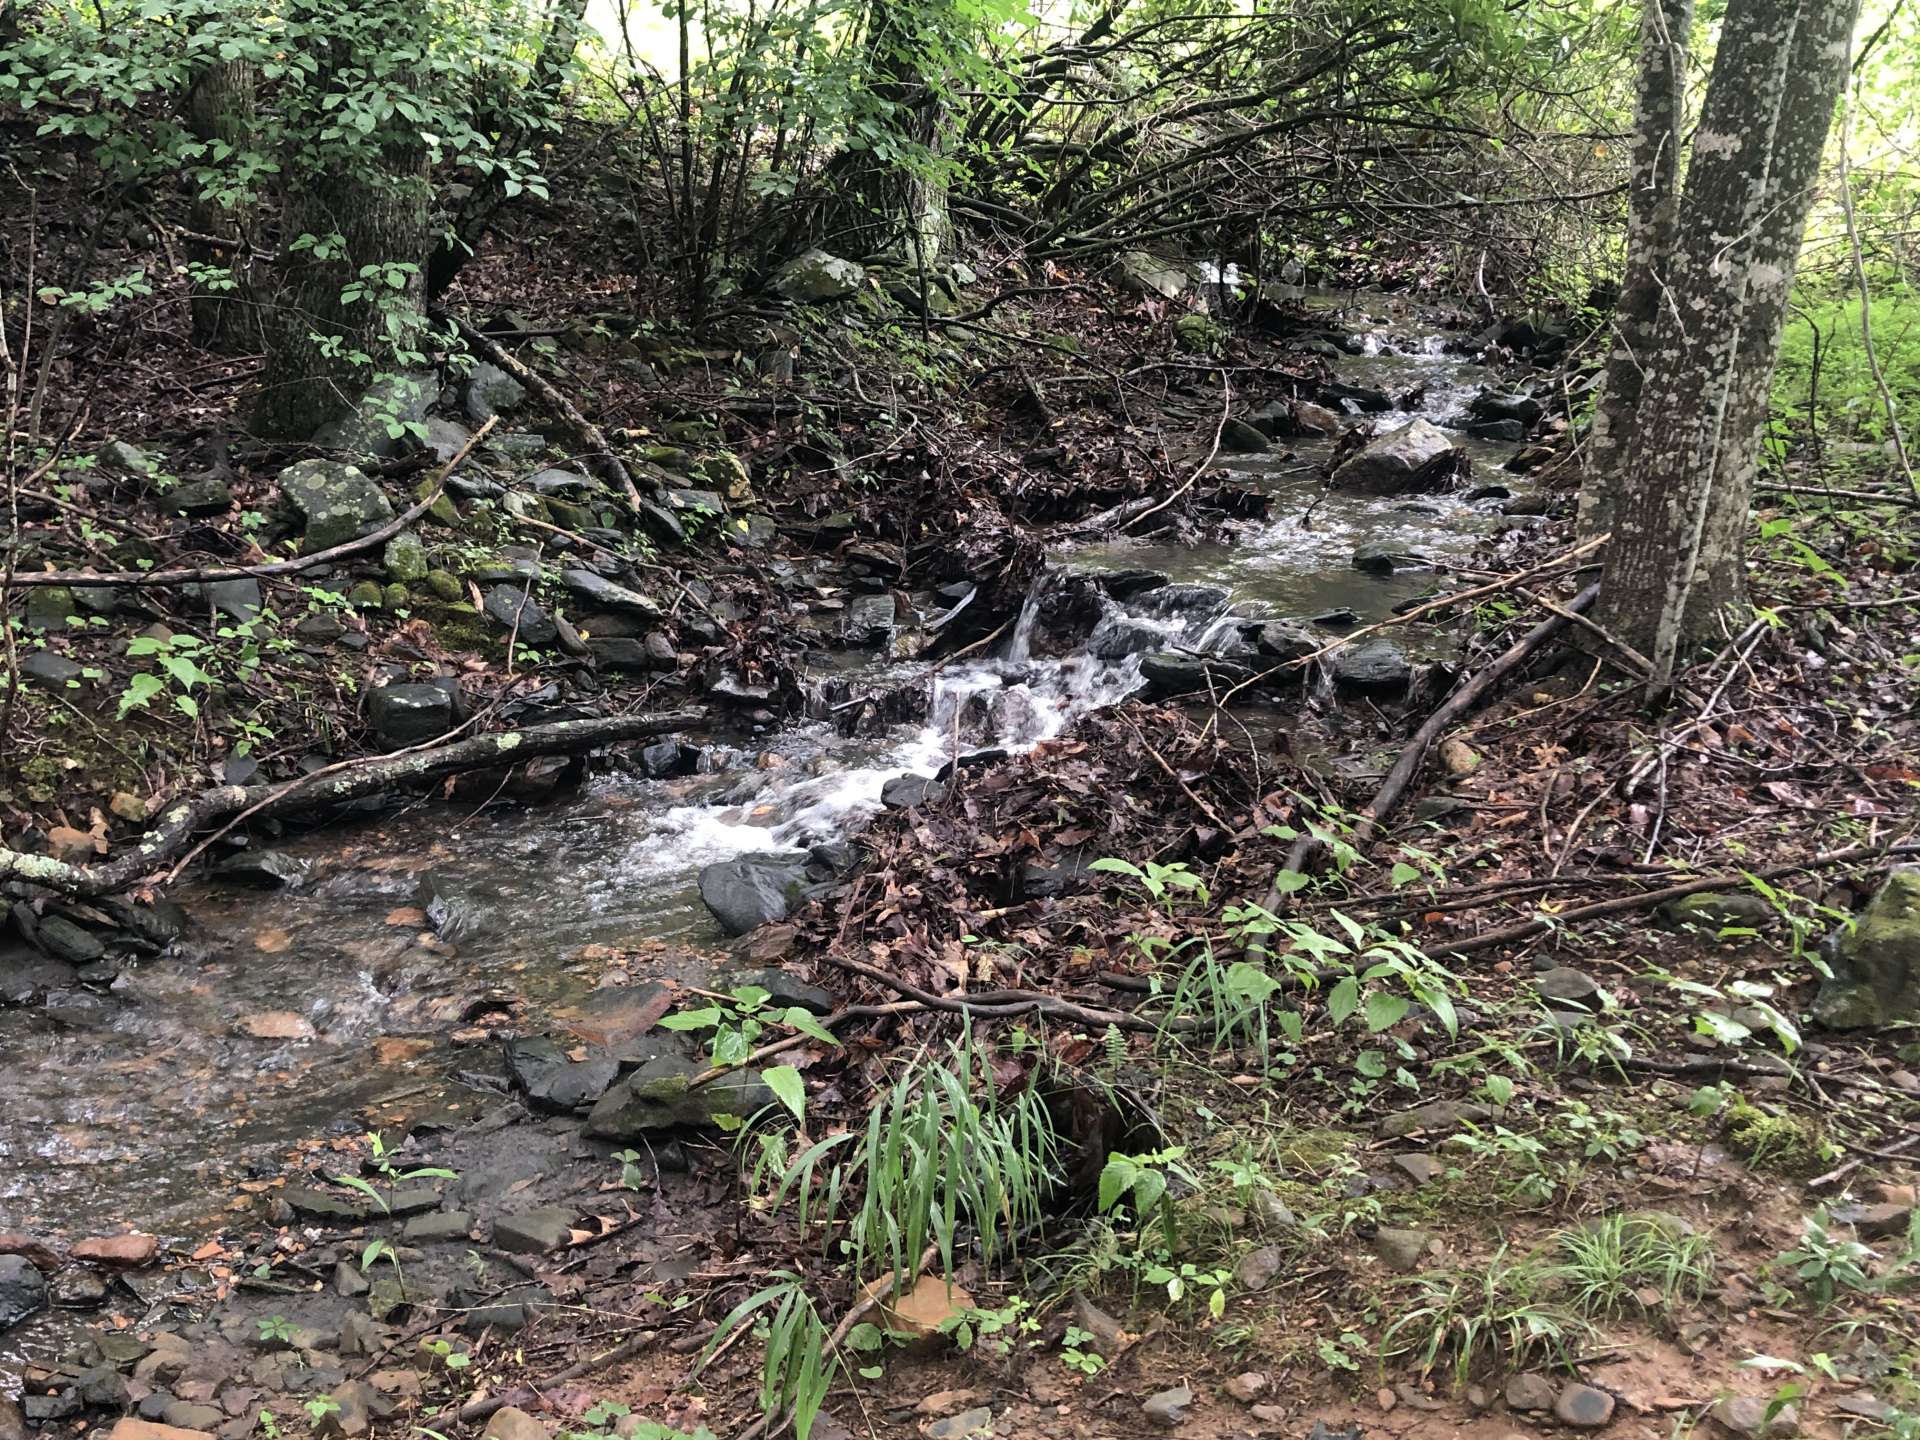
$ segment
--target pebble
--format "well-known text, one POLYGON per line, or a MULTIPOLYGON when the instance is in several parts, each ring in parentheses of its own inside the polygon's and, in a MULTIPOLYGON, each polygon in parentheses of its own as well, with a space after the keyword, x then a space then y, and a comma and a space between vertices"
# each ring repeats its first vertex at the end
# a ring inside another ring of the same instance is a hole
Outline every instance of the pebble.
POLYGON ((1614 1397, 1605 1391, 1581 1383, 1569 1383, 1560 1390, 1553 1407, 1554 1414, 1562 1423, 1575 1428, 1591 1429, 1604 1427, 1611 1421, 1615 1406, 1614 1397))
POLYGON ((1188 1416, 1193 1399, 1193 1393, 1189 1387, 1182 1385, 1156 1393, 1143 1402, 1142 1411, 1150 1421, 1165 1428, 1174 1428, 1184 1423, 1188 1416))
POLYGON ((517 1407, 507 1406, 497 1411, 489 1420, 483 1432, 483 1440, 549 1440, 549 1429, 531 1414, 517 1407))
POLYGON ((922 1432, 931 1440, 963 1440, 976 1435, 990 1433, 994 1413, 989 1407, 981 1406, 930 1422, 922 1432))
POLYGON ((1422 1267, 1434 1237, 1423 1231, 1382 1226, 1378 1229, 1374 1241, 1374 1250, 1392 1269, 1405 1273, 1410 1273, 1422 1267))
POLYGON ((1269 1388, 1269 1377, 1263 1373, 1250 1371, 1231 1377, 1224 1385, 1225 1392, 1233 1399, 1244 1404, 1250 1404, 1259 1399, 1269 1388))

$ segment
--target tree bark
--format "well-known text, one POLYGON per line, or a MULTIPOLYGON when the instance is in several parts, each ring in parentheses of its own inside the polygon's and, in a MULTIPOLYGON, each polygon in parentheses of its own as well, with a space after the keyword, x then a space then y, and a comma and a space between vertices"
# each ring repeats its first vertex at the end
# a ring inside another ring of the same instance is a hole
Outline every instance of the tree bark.
MULTIPOLYGON (((376 377, 403 368, 422 331, 430 194, 426 149, 417 124, 395 112, 359 144, 321 140, 307 146, 289 175, 278 297, 269 318, 267 362, 252 421, 254 432, 269 438, 308 439, 320 425, 347 412, 376 377), (366 268, 395 264, 411 267, 398 287, 377 276, 360 291, 366 268)), ((298 7, 309 33, 325 35, 328 15, 350 16, 352 40, 320 40, 312 89, 317 125, 323 100, 343 108, 367 101, 369 59, 353 51, 376 45, 395 53, 425 53, 431 46, 429 14, 403 0, 377 0, 377 8, 352 5, 348 0, 302 0, 298 7)))
POLYGON ((233 354, 250 348, 259 335, 254 323, 247 274, 250 215, 238 204, 222 204, 217 179, 237 152, 245 150, 254 137, 256 75, 254 65, 245 59, 210 64, 196 76, 188 97, 188 123, 195 137, 216 150, 203 158, 204 175, 195 187, 190 209, 190 225, 199 237, 226 235, 242 241, 238 252, 200 238, 189 240, 188 257, 193 264, 226 269, 230 286, 196 280, 192 288, 191 313, 194 342, 204 347, 233 354))
MULTIPOLYGON (((1694 607, 1743 602, 1746 588, 1745 543, 1750 521, 1751 499, 1768 418, 1772 379, 1779 357, 1788 301, 1836 105, 1846 81, 1852 36, 1860 8, 1859 0, 1809 0, 1796 31, 1769 174, 1768 194, 1752 242, 1746 309, 1715 479, 1717 493, 1708 511, 1700 549, 1707 568, 1706 583, 1695 591, 1694 607)), ((1693 616, 1696 632, 1710 627, 1713 617, 1704 611, 1693 616)))
POLYGON ((1726 567, 1700 563, 1706 515, 1716 496, 1715 469, 1745 316, 1751 236, 1766 197, 1771 154, 1799 12, 1826 0, 1731 0, 1690 159, 1676 243, 1652 338, 1642 362, 1644 377, 1617 505, 1597 616, 1599 623, 1651 658, 1653 689, 1664 692, 1681 645, 1707 634, 1703 620, 1732 598, 1712 591, 1709 582, 1726 567))
POLYGON ((1609 532, 1643 382, 1643 359, 1651 347, 1662 289, 1678 231, 1687 62, 1694 0, 1645 0, 1641 28, 1641 63, 1631 157, 1626 266, 1612 324, 1612 342, 1593 419, 1579 510, 1579 534, 1583 541, 1609 532))

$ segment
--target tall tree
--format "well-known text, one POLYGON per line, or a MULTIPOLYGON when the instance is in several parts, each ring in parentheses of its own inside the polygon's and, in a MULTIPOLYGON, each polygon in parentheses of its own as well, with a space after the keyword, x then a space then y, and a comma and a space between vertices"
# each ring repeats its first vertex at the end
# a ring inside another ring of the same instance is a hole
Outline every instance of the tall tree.
MULTIPOLYGON (((1736 477, 1748 463, 1758 427, 1735 398, 1744 383, 1764 388, 1773 366, 1785 304, 1771 310, 1754 284, 1762 234, 1779 226, 1797 246, 1805 222, 1808 184, 1788 193, 1804 162, 1799 148, 1811 144, 1816 160, 1831 120, 1833 91, 1790 74, 1790 61, 1808 58, 1808 47, 1835 48, 1842 73, 1855 0, 1731 0, 1688 165, 1674 246, 1659 284, 1658 315, 1640 361, 1642 383, 1627 448, 1614 454, 1619 468, 1598 481, 1613 487, 1613 524, 1596 618, 1653 659, 1655 689, 1664 689, 1682 648, 1713 633, 1728 606, 1742 599, 1747 494, 1736 477)), ((1818 69, 1837 62, 1823 51, 1818 69)))
POLYGON ((195 178, 190 216, 189 260, 197 267, 192 292, 192 322, 195 342, 212 349, 235 350, 250 345, 260 334, 253 320, 243 268, 250 258, 250 209, 245 181, 234 181, 235 162, 252 142, 256 113, 255 95, 257 70, 251 58, 215 59, 197 71, 187 97, 188 126, 205 150, 195 178), (237 244, 221 243, 231 237, 237 244))
POLYGON ((1626 266, 1611 325, 1611 344, 1587 449, 1588 482, 1581 493, 1580 526, 1582 540, 1605 534, 1613 525, 1614 478, 1630 445, 1634 416, 1642 390, 1643 362, 1651 347, 1665 271, 1670 264, 1678 228, 1687 69, 1694 0, 1646 0, 1642 11, 1639 75, 1630 168, 1626 266))
POLYGON ((416 0, 289 0, 288 31, 298 48, 295 72, 305 78, 300 111, 311 120, 290 146, 281 271, 268 321, 268 358, 252 426, 262 435, 302 439, 349 409, 377 376, 418 363, 430 212, 426 126, 432 107, 422 90, 433 40, 433 8, 416 0))

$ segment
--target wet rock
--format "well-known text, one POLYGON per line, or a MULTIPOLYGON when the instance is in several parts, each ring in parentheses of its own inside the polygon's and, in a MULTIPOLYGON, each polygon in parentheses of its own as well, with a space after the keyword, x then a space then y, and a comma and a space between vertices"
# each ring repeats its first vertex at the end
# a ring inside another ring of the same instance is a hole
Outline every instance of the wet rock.
POLYGON ((1552 1409, 1558 1394, 1558 1387, 1550 1378, 1537 1372, 1525 1372, 1511 1377, 1505 1387, 1505 1401, 1510 1409, 1522 1412, 1544 1412, 1552 1409))
POLYGON ((648 619, 658 619, 662 613, 660 606, 647 596, 584 568, 563 570, 560 578, 563 585, 575 596, 587 605, 614 612, 639 616, 648 619))
POLYGON ((1264 660, 1295 661, 1304 659, 1321 648, 1318 639, 1302 626, 1288 621, 1259 621, 1243 627, 1242 637, 1252 642, 1255 652, 1264 660))
POLYGON ((1113 598, 1121 600, 1167 586, 1171 580, 1165 573, 1146 569, 1133 569, 1107 572, 1096 572, 1093 577, 1095 583, 1113 598))
POLYGON ((1823 981, 1811 1007, 1814 1017, 1829 1028, 1844 1029, 1875 1027, 1920 1021, 1920 867, 1906 866, 1894 869, 1857 918, 1851 931, 1839 935, 1822 948, 1835 974, 1823 981))
POLYGON ((1439 1100, 1384 1117, 1376 1127, 1380 1138, 1393 1139, 1403 1138, 1422 1132, 1452 1131, 1466 1124, 1479 1124, 1490 1118, 1492 1113, 1486 1106, 1473 1102, 1450 1100, 1439 1100))
POLYGON ((538 603, 532 600, 523 588, 507 585, 499 585, 486 592, 483 607, 487 615, 516 635, 518 645, 538 647, 552 644, 557 638, 558 632, 552 620, 538 603))
POLYGON ((948 789, 930 777, 917 774, 906 774, 891 778, 883 785, 880 798, 883 806, 889 810, 909 810, 923 805, 938 804, 947 799, 948 789))
POLYGON ((160 501, 160 508, 169 513, 198 517, 222 514, 231 508, 233 501, 232 492, 226 482, 216 476, 209 476, 186 483, 167 493, 160 501))
POLYGON ((531 1037, 511 1041, 506 1048, 506 1064, 511 1081, 526 1097, 530 1107, 541 1113, 568 1113, 596 1102, 618 1077, 619 1062, 610 1055, 574 1062, 548 1037, 531 1037))
POLYGON ((158 1239, 150 1234, 135 1232, 126 1234, 83 1239, 71 1248, 70 1255, 74 1260, 119 1267, 135 1268, 153 1263, 158 1254, 158 1239))
POLYGON ((425 1244, 465 1240, 473 1228, 473 1215, 465 1210, 432 1213, 415 1216, 406 1223, 402 1231, 403 1240, 411 1244, 425 1244))
POLYGON ((392 506, 381 487, 356 467, 328 460, 304 460, 279 472, 278 488, 303 521, 302 549, 309 554, 359 538, 392 518, 392 506))
POLYGON ((804 861, 797 855, 748 855, 706 866, 699 872, 698 887, 703 902, 729 935, 741 935, 762 924, 784 919, 803 901, 809 880, 804 861))
POLYGON ((0 1333, 47 1306, 48 1288, 38 1268, 22 1255, 0 1255, 0 1333))
POLYGON ((1355 548, 1351 562, 1353 567, 1366 573, 1384 576, 1393 574, 1396 570, 1426 566, 1429 562, 1414 552, 1408 551, 1391 541, 1368 541, 1355 548))
POLYGON ((1583 1008, 1597 1008, 1601 990, 1599 983, 1584 972, 1568 967, 1556 967, 1536 976, 1534 981, 1536 988, 1542 997, 1559 1005, 1583 1008))
POLYGON ((675 669, 678 661, 669 648, 665 656, 656 653, 656 648, 647 643, 651 636, 645 639, 621 636, 591 636, 586 643, 586 648, 598 668, 620 673, 653 673, 675 669))
POLYGON ((1498 420, 1474 421, 1465 426, 1465 433, 1473 438, 1492 442, 1517 443, 1524 441, 1527 435, 1528 427, 1517 420, 1503 419, 1498 420))
POLYGON ((503 1215, 495 1220, 493 1227, 493 1243, 496 1248, 517 1253, 544 1253, 562 1248, 570 1243, 573 1216, 571 1211, 553 1206, 515 1214, 503 1215))
POLYGON ((349 1199, 330 1192, 308 1187, 288 1186, 279 1191, 277 1197, 295 1215, 305 1219, 352 1224, 365 1220, 370 1212, 367 1203, 358 1199, 349 1199))
POLYGON ((896 607, 894 597, 889 594, 855 596, 848 607, 843 625, 843 639, 848 645, 868 647, 883 646, 889 643, 896 625, 896 607))
POLYGON ((385 685, 371 691, 368 697, 368 716, 378 742, 383 749, 394 750, 416 745, 445 734, 457 723, 453 696, 449 688, 431 684, 409 682, 385 685))
POLYGON ((1699 894, 1682 897, 1662 904, 1656 913, 1670 925, 1693 925, 1714 929, 1735 927, 1761 929, 1779 918, 1772 905, 1759 895, 1734 893, 1730 894, 1699 894))
POLYGON ((1229 592, 1220 586, 1199 583, 1177 582, 1155 587, 1143 593, 1137 600, 1137 608, 1148 614, 1164 619, 1200 620, 1215 617, 1226 611, 1230 598, 1229 592))
POLYGON ((1253 673, 1246 666, 1215 657, 1192 656, 1163 651, 1146 655, 1140 663, 1146 698, 1154 699, 1231 688, 1253 673))
POLYGON ((84 666, 51 651, 39 650, 21 658, 18 669, 22 677, 50 689, 61 690, 78 687, 84 677, 84 666))
MULTIPOLYGON (((526 392, 524 386, 501 368, 489 362, 481 362, 475 366, 465 387, 463 405, 467 417, 478 426, 503 411, 511 410, 523 402, 526 392)), ((496 437, 493 443, 497 449, 503 437, 496 437)))
POLYGON ((651 779, 660 780, 696 774, 702 753, 699 748, 676 741, 668 740, 644 746, 640 753, 640 761, 643 772, 651 779))
POLYGON ((50 1242, 36 1235, 17 1231, 0 1231, 0 1256, 21 1256, 33 1263, 38 1269, 49 1272, 58 1269, 63 1262, 60 1251, 50 1242))
POLYGON ((1407 424, 1374 439, 1336 469, 1328 481, 1332 488, 1374 495, 1395 495, 1423 486, 1423 477, 1454 454, 1452 443, 1438 428, 1418 417, 1407 424))
POLYGON ((1113 281, 1123 292, 1136 295, 1156 295, 1166 299, 1176 299, 1186 291, 1191 281, 1185 267, 1170 261, 1164 261, 1144 251, 1130 250, 1121 253, 1115 262, 1112 274, 1113 281))
POLYGON ((1332 403, 1333 408, 1346 414, 1381 413, 1393 408, 1392 398, 1379 390, 1337 382, 1328 382, 1320 387, 1321 399, 1332 403))
POLYGON ((1235 453, 1261 453, 1270 449, 1268 437, 1253 425, 1239 418, 1228 418, 1221 427, 1220 442, 1223 449, 1235 453))
POLYGON ((807 983, 774 966, 728 973, 721 979, 728 988, 755 986, 768 992, 767 1006, 779 1009, 798 1007, 814 1015, 828 1015, 836 1008, 833 996, 821 987, 807 983))
POLYGON ((1561 1388, 1554 1402, 1553 1413, 1560 1422, 1571 1427, 1589 1429, 1605 1427, 1611 1421, 1615 1406, 1614 1396, 1605 1391, 1581 1383, 1569 1383, 1561 1388))
MULTIPOLYGON (((78 966, 85 966, 100 961, 106 954, 105 944, 90 931, 59 914, 47 914, 40 919, 33 933, 34 943, 50 957, 78 966)), ((83 972, 81 979, 90 978, 83 972)))
POLYGON ((654 1131, 682 1127, 705 1127, 722 1117, 745 1119, 776 1099, 757 1071, 735 1071, 697 1089, 689 1090, 686 1082, 701 1069, 699 1061, 675 1056, 663 1056, 647 1062, 610 1089, 592 1109, 586 1127, 588 1134, 611 1140, 631 1140, 654 1131))
POLYGON ((1115 661, 1134 655, 1154 650, 1165 643, 1168 635, 1163 628, 1129 617, 1114 616, 1103 620, 1090 635, 1086 648, 1089 655, 1097 659, 1115 661))
POLYGON ((86 1368, 74 1377, 72 1394, 83 1408, 106 1409, 124 1409, 131 1403, 127 1381, 110 1365, 97 1365, 86 1368))
POLYGON ((266 890, 297 886, 305 880, 309 869, 305 862, 278 850, 249 848, 230 855, 213 866, 213 873, 224 880, 266 890))
POLYGON ((483 1440, 551 1440, 551 1433, 547 1426, 525 1411, 516 1407, 509 1406, 496 1411, 482 1432, 483 1440))
POLYGON ((1333 655, 1330 669, 1335 687, 1346 693, 1368 696, 1392 696, 1404 691, 1412 680, 1412 665, 1402 650, 1392 640, 1380 639, 1345 647, 1333 655))
POLYGON ((1433 1236, 1427 1232, 1383 1226, 1377 1229, 1373 1244, 1376 1252, 1389 1267, 1402 1273, 1411 1273, 1421 1268, 1433 1243, 1433 1236))
POLYGON ((849 298, 861 290, 867 279, 865 268, 852 261, 834 256, 816 247, 807 251, 786 265, 775 278, 772 288, 785 299, 800 304, 820 304, 849 298))
POLYGON ((1544 412, 1541 402, 1529 396, 1511 393, 1483 392, 1469 404, 1469 414, 1481 421, 1511 421, 1519 423, 1523 428, 1530 427, 1538 421, 1544 412))
POLYGON ((707 693, 717 699, 741 706, 764 706, 773 699, 772 687, 747 682, 735 672, 728 671, 721 674, 707 684, 707 693))
POLYGON ((1172 1429, 1184 1424, 1188 1417, 1193 1400, 1193 1391, 1184 1384, 1157 1393, 1147 1398, 1142 1405, 1142 1412, 1149 1421, 1164 1428, 1172 1429))

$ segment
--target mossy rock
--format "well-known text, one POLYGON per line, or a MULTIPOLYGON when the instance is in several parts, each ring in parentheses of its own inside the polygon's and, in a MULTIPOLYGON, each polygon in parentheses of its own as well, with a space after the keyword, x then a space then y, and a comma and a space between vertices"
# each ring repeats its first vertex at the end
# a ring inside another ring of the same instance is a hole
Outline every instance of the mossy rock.
POLYGON ((1727 1113, 1726 1127, 1729 1143, 1753 1168, 1786 1175, 1808 1175, 1827 1169, 1839 1152, 1825 1137, 1821 1125, 1813 1119, 1762 1108, 1737 1098, 1727 1113))
MULTIPOLYGON (((443 492, 435 500, 426 513, 427 517, 449 528, 459 528, 461 517, 452 497, 443 492)), ((414 489, 413 496, 416 501, 424 499, 431 491, 435 482, 431 475, 422 479, 414 489)))
POLYGON ((1858 1028, 1920 1022, 1920 867, 1904 866, 1894 869, 1850 928, 1828 943, 1834 975, 1821 986, 1811 1009, 1816 1019, 1832 1028, 1858 1028))
POLYGON ((435 568, 428 571, 424 577, 424 583, 427 590, 440 601, 450 604, 458 604, 466 598, 465 588, 457 577, 447 570, 435 568))
POLYGON ((588 506, 574 502, 547 497, 544 502, 553 522, 569 530, 580 531, 597 527, 599 519, 595 511, 588 506))
POLYGON ((1223 344, 1226 338, 1226 332, 1223 327, 1205 315, 1195 312, 1184 315, 1176 322, 1175 331, 1176 338, 1181 348, 1194 352, 1211 352, 1223 344))
POLYGON ((685 448, 671 445, 651 445, 642 447, 636 453, 640 460, 677 473, 687 473, 693 462, 693 454, 685 448))
POLYGON ((420 608, 440 645, 449 652, 468 652, 491 653, 500 649, 500 637, 481 614, 469 603, 428 604, 420 608))
POLYGON ((379 583, 371 580, 362 580, 354 584, 347 593, 348 603, 355 608, 364 610, 381 608, 384 602, 384 591, 379 583))
POLYGON ((390 580, 405 585, 419 582, 425 579, 430 568, 425 547, 417 535, 410 530, 403 530, 392 537, 386 544, 383 554, 383 561, 390 580))
POLYGON ((393 582, 386 585, 382 593, 384 607, 389 610, 399 610, 409 607, 410 597, 408 588, 404 583, 393 582))
POLYGON ((735 502, 750 503, 755 499, 749 470, 735 454, 723 451, 700 456, 693 469, 693 475, 735 502))
POLYGON ((541 497, 524 491, 510 491, 502 498, 501 507, 511 517, 522 519, 531 519, 552 523, 547 501, 541 497))
POLYGON ((713 440, 717 435, 717 428, 707 421, 672 421, 662 426, 662 433, 670 440, 686 445, 697 445, 713 440))

